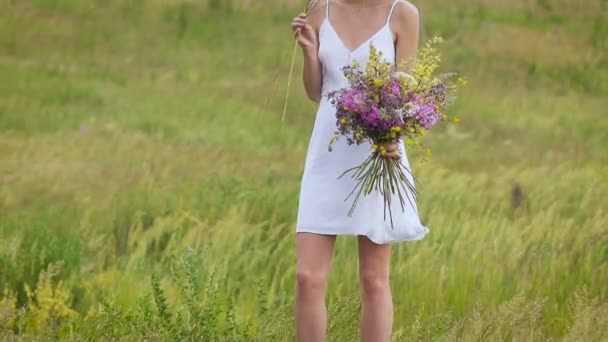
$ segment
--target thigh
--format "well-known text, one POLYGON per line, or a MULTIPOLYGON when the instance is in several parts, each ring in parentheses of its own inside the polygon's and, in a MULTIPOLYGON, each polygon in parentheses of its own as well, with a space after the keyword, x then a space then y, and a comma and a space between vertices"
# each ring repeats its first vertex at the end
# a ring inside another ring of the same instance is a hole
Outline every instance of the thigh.
POLYGON ((391 248, 389 244, 377 244, 373 242, 368 238, 364 236, 359 236, 358 242, 359 246, 359 263, 360 275, 364 277, 366 276, 373 275, 377 277, 388 279, 390 270, 390 260, 391 248))
POLYGON ((335 235, 325 235, 301 232, 296 234, 297 273, 304 272, 308 274, 313 274, 319 276, 325 276, 329 273, 336 237, 335 235))

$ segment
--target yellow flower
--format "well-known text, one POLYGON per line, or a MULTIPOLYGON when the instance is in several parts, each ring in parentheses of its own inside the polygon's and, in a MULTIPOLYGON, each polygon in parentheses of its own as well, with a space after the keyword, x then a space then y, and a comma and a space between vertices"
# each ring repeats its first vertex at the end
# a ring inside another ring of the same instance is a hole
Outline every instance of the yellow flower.
POLYGON ((421 128, 418 133, 419 133, 420 136, 424 136, 426 132, 425 131, 425 130, 421 128))
POLYGON ((330 139, 330 144, 333 144, 336 140, 336 138, 334 137, 330 139))
POLYGON ((413 127, 409 127, 408 130, 410 133, 415 133, 415 129, 413 127))
POLYGON ((459 124, 461 121, 460 117, 456 116, 453 120, 455 124, 459 124))
POLYGON ((376 150, 380 147, 376 144, 374 144, 372 147, 373 150, 376 150))
POLYGON ((377 78, 377 79, 374 80, 373 83, 376 87, 378 87, 382 86, 383 82, 382 80, 377 78))
POLYGON ((343 125, 347 123, 347 120, 344 118, 343 117, 340 121, 342 125, 343 123, 343 125))
POLYGON ((459 77, 457 81, 462 85, 464 86, 468 84, 468 81, 462 77, 459 77))
POLYGON ((447 121, 448 119, 448 115, 444 114, 442 117, 442 119, 443 121, 447 121))
POLYGON ((396 138, 396 134, 397 135, 395 131, 392 131, 390 135, 392 139, 393 138, 396 138))
POLYGON ((347 111, 348 110, 350 109, 346 106, 344 106, 343 109, 347 111))
POLYGON ((393 128, 395 132, 400 132, 401 128, 402 127, 396 126, 394 127, 393 128))
POLYGON ((409 138, 411 139, 407 139, 405 143, 406 143, 406 147, 407 145, 408 147, 414 145, 414 143, 415 143, 413 139, 409 138))

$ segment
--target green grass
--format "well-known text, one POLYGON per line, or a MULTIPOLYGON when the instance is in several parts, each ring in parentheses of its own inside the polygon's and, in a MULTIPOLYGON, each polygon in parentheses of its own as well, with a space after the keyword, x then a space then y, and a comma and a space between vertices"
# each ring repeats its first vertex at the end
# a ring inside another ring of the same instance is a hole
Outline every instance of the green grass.
MULTIPOLYGON (((0 288, 7 288, 0 305, 0 336, 8 341, 50 337, 61 340, 293 340, 292 304, 295 272, 294 227, 300 178, 316 107, 304 97, 297 66, 285 123, 280 120, 292 46, 288 22, 302 8, 297 1, 270 1, 264 4, 241 2, 138 1, 0 0, 0 288)), ((470 79, 454 111, 463 118, 462 125, 439 129, 424 139, 434 153, 431 163, 421 163, 417 153, 409 153, 415 172, 422 183, 421 215, 432 231, 426 240, 394 246, 392 265, 396 341, 523 340, 604 341, 608 336, 608 214, 606 204, 608 189, 607 121, 608 61, 606 57, 606 1, 591 1, 582 6, 575 1, 466 1, 450 4, 439 1, 415 2, 423 12, 426 37, 443 34, 446 68, 460 72, 470 79), (514 209, 511 196, 516 183, 524 190, 524 206, 514 209)), ((358 339, 358 287, 356 238, 346 237, 338 239, 328 295, 331 341, 350 341, 358 339)))

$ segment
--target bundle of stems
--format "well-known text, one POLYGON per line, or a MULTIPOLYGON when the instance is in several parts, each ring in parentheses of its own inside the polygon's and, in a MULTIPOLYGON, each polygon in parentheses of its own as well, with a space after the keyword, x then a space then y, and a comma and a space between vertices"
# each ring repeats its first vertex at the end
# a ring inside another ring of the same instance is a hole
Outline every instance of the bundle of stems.
POLYGON ((406 200, 414 209, 416 198, 418 194, 416 188, 417 180, 406 166, 402 163, 400 159, 383 157, 381 150, 376 150, 359 166, 347 170, 338 178, 341 178, 347 174, 352 173, 352 178, 356 180, 356 185, 352 191, 345 200, 347 200, 354 195, 354 199, 348 214, 351 217, 361 197, 371 194, 372 191, 376 190, 383 196, 384 202, 384 220, 386 220, 387 212, 390 219, 391 228, 394 228, 392 209, 392 196, 396 194, 403 212, 405 210, 406 200), (408 174, 413 178, 413 184, 407 177, 408 174))

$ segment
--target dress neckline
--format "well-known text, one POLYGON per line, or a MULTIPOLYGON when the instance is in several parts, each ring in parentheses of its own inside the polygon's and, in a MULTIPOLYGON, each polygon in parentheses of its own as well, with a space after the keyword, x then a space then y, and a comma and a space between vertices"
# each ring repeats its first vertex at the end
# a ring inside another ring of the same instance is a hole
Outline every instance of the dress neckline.
MULTIPOLYGON (((387 22, 367 39, 353 49, 347 47, 343 40, 335 29, 328 17, 326 17, 321 25, 328 25, 333 33, 340 42, 343 48, 350 54, 354 54, 366 46, 377 36, 381 33, 388 27, 390 26, 390 22, 387 22)), ((392 33, 391 36, 392 39, 392 33)))

